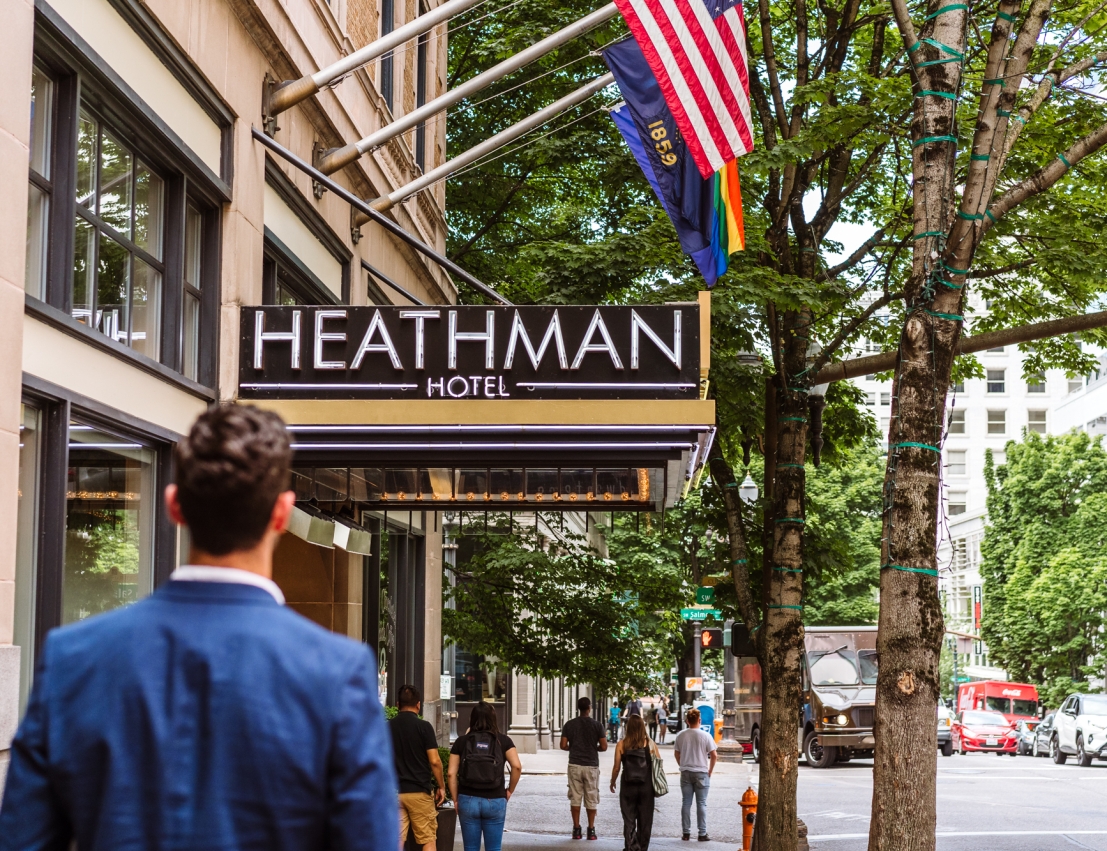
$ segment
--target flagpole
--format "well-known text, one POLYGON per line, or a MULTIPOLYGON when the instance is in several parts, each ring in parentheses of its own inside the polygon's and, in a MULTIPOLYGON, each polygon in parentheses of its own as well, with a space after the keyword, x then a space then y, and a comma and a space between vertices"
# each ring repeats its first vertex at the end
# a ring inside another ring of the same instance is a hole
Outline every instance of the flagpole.
MULTIPOLYGON (((372 208, 381 212, 387 211, 402 201, 466 166, 499 149, 564 112, 587 100, 601 90, 614 83, 614 75, 609 73, 591 81, 573 92, 457 156, 387 195, 368 202, 372 208)), ((355 228, 369 219, 363 215, 355 217, 355 228)))
POLYGON ((482 0, 448 0, 448 1, 327 67, 294 81, 286 81, 273 90, 266 105, 266 117, 271 120, 284 111, 317 93, 323 87, 356 69, 365 65, 413 38, 425 33, 437 25, 469 9, 482 0))
POLYGON ((618 15, 618 11, 614 3, 609 4, 538 42, 415 110, 357 142, 328 151, 319 161, 318 168, 323 174, 331 174, 356 160, 362 155, 378 148, 391 139, 423 122, 437 113, 455 104, 535 60, 618 15))

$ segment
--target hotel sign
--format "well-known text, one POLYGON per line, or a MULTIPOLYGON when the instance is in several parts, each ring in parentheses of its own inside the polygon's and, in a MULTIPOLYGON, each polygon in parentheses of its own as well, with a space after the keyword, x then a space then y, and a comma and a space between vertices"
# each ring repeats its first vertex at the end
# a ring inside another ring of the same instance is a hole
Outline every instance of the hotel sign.
POLYGON ((700 375, 700 306, 696 303, 640 306, 492 306, 395 307, 361 306, 244 306, 241 310, 241 348, 238 395, 242 398, 410 399, 698 399, 700 375))

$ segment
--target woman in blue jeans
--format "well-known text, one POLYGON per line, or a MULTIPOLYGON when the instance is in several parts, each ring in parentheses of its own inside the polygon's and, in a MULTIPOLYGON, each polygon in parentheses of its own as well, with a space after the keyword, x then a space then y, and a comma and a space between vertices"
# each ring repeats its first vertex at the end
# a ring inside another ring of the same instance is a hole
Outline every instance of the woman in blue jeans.
POLYGON ((516 747, 510 738, 499 733, 494 707, 483 700, 472 711, 468 732, 456 740, 452 748, 448 768, 448 784, 457 809, 465 851, 480 851, 482 834, 485 851, 501 851, 507 804, 520 779, 521 765, 516 747), (510 766, 510 778, 506 787, 504 781, 505 763, 510 766))

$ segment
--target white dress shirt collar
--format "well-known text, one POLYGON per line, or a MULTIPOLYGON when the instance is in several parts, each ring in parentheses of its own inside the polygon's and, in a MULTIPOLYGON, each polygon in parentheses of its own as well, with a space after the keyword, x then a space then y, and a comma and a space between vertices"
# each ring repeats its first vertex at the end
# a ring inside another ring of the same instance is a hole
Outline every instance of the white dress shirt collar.
POLYGON ((279 586, 270 579, 249 571, 228 567, 185 565, 174 570, 170 577, 170 581, 184 581, 230 583, 252 585, 266 591, 281 605, 285 605, 285 598, 279 586))

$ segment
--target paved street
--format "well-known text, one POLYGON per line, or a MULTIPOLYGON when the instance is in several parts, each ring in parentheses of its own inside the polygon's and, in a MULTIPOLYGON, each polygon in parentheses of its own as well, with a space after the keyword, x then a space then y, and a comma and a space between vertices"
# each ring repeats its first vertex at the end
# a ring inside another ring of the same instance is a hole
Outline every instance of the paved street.
MULTIPOLYGON (((1095 762, 1092 767, 1058 766, 1045 759, 977 754, 938 759, 938 851, 1049 851, 1080 848, 1107 851, 1107 763, 1095 762)), ((826 851, 859 851, 866 848, 872 787, 872 763, 867 759, 819 772, 800 765, 799 814, 809 826, 811 846, 826 851)), ((507 851, 579 847, 568 838, 570 822, 565 794, 564 753, 548 752, 523 756, 524 776, 509 807, 504 846, 507 851)), ((736 803, 750 783, 757 787, 757 768, 749 764, 719 764, 709 799, 709 828, 713 843, 689 846, 680 841, 680 800, 675 764, 669 765, 671 793, 659 801, 652 848, 702 848, 707 851, 731 850, 741 842, 740 811, 736 803)), ((592 846, 598 851, 618 851, 623 847, 616 795, 608 793, 605 785, 597 825, 601 839, 592 846)), ((604 782, 610 777, 610 752, 601 756, 604 782)), ((671 761, 671 746, 664 753, 671 761)))

